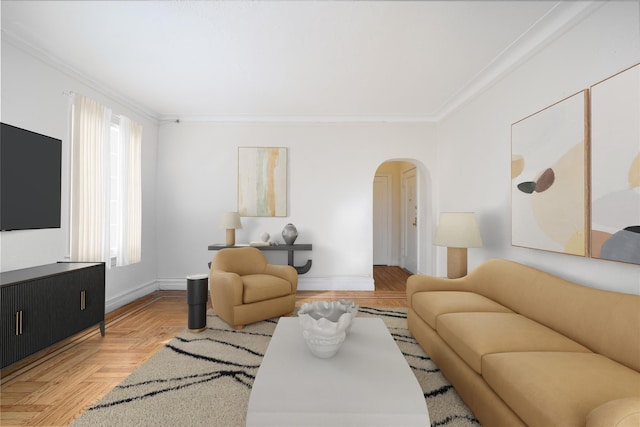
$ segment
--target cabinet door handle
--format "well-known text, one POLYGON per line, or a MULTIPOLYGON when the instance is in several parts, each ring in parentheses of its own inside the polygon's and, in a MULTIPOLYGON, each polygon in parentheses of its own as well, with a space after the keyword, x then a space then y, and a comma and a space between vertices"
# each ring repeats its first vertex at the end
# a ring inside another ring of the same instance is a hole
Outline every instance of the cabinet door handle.
POLYGON ((23 324, 23 311, 21 310, 16 312, 16 328, 15 335, 17 336, 22 335, 23 331, 22 322, 23 324))
POLYGON ((23 319, 23 312, 22 310, 15 312, 16 318, 15 317, 16 322, 16 326, 15 335, 17 336, 22 335, 23 331, 23 325, 22 327, 23 319))
POLYGON ((85 310, 86 306, 86 290, 82 290, 81 293, 80 309, 83 310, 85 310))

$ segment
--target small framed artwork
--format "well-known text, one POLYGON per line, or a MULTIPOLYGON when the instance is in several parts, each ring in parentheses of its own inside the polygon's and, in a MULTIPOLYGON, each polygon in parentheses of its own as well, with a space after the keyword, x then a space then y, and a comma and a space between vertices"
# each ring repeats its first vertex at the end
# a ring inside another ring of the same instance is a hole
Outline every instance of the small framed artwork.
POLYGON ((592 181, 591 194, 591 257, 636 264, 640 264, 640 63, 630 68, 592 86, 591 91, 591 174, 592 181))
POLYGON ((240 216, 253 217, 287 217, 287 148, 281 147, 238 147, 238 211, 240 216))
POLYGON ((512 162, 511 169, 512 245, 582 256, 588 256, 588 92, 585 90, 560 101, 513 124, 511 131, 511 146, 512 162))

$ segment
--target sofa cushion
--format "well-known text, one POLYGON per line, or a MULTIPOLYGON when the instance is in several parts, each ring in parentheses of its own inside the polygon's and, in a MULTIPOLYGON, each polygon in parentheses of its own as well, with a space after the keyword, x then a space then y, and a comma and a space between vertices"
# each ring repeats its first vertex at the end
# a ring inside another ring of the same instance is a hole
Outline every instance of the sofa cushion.
POLYGON ((511 310, 481 295, 472 292, 452 291, 435 291, 431 292, 422 292, 414 294, 411 302, 411 306, 422 319, 434 329, 437 329, 437 319, 441 314, 463 312, 512 312, 511 310))
POLYGON ((475 371, 482 375, 482 360, 483 356, 494 353, 526 351, 555 351, 578 352, 590 352, 590 350, 566 337, 542 325, 516 313, 450 313, 439 316, 437 323, 437 332, 448 345, 475 371))
POLYGON ((482 363, 483 377, 494 391, 504 400, 524 422, 531 426, 585 426, 587 416, 592 410, 609 401, 640 395, 640 373, 596 353, 534 352, 487 354, 482 363))
POLYGON ((594 409, 588 414, 587 419, 586 427, 607 427, 614 425, 617 427, 636 427, 640 426, 640 397, 631 397, 622 399, 612 400, 594 409))
POLYGON ((278 277, 262 274, 245 275, 241 277, 244 289, 243 292, 243 303, 245 304, 262 301, 288 295, 292 292, 291 287, 291 283, 278 277))
POLYGON ((640 372, 640 295, 628 294, 581 286, 537 269, 505 260, 490 260, 476 268, 461 280, 461 285, 472 291, 477 292, 531 319, 542 323, 556 331, 588 347, 595 352, 606 356, 640 372))

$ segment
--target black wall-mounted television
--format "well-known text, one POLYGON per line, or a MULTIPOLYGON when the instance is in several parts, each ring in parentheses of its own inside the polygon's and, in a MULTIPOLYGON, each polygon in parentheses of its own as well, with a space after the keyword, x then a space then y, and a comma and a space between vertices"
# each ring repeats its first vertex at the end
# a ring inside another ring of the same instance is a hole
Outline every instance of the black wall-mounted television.
POLYGON ((61 140, 2 123, 0 127, 0 231, 51 228, 61 228, 61 140))

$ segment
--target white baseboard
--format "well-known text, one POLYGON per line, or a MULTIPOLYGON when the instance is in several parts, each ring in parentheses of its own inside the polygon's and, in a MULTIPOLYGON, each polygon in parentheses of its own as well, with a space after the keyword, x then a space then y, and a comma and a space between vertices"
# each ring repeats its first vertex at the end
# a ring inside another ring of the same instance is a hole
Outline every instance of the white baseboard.
MULTIPOLYGON (((307 291, 317 291, 330 290, 341 291, 345 290, 366 291, 371 291, 375 290, 374 281, 372 277, 341 277, 319 278, 308 278, 299 276, 298 290, 307 291)), ((158 290, 186 290, 186 279, 157 279, 158 290)))
POLYGON ((158 279, 157 282, 159 290, 182 290, 186 291, 187 287, 186 280, 187 279, 184 278, 180 279, 158 279))
POLYGON ((109 299, 105 303, 105 311, 107 313, 127 304, 158 290, 158 285, 157 281, 153 281, 142 285, 137 288, 121 294, 109 299))
POLYGON ((299 276, 298 290, 305 291, 321 291, 325 290, 330 291, 375 291, 374 280, 372 277, 341 277, 319 278, 307 278, 299 276))

